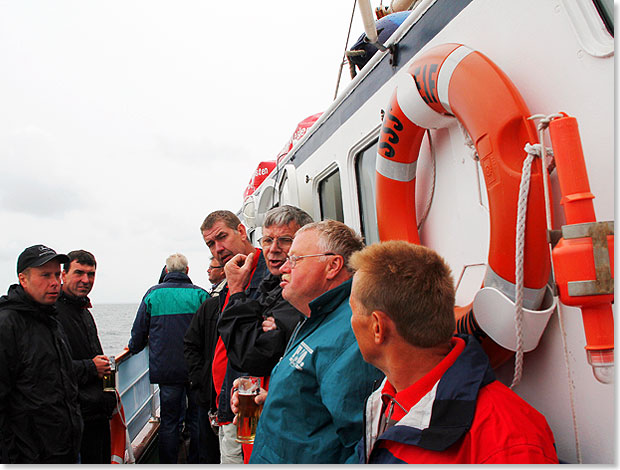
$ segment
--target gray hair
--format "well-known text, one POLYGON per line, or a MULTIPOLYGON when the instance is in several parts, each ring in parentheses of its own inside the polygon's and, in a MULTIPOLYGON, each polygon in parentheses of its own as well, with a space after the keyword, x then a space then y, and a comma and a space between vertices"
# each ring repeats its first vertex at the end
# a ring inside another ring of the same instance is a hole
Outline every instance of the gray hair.
POLYGON ((308 224, 301 228, 296 235, 297 236, 303 232, 314 230, 319 233, 319 250, 326 253, 334 253, 342 256, 348 271, 353 272, 349 267, 349 259, 352 254, 364 248, 365 245, 362 237, 349 227, 343 223, 338 221, 328 219, 321 221, 308 224))
POLYGON ((300 227, 313 222, 312 218, 308 213, 297 207, 290 205, 283 205, 283 206, 272 208, 266 213, 263 224, 263 228, 270 227, 276 225, 287 225, 294 222, 300 227))
POLYGON ((169 273, 174 272, 185 272, 188 266, 188 261, 184 254, 176 253, 169 256, 166 260, 166 268, 169 273))

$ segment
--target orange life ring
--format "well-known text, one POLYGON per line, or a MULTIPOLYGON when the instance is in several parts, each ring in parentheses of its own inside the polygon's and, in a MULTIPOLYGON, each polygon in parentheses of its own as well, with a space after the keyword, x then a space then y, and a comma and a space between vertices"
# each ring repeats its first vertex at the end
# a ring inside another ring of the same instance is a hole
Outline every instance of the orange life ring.
MULTIPOLYGON (((376 172, 376 201, 379 235, 381 240, 401 239, 420 244, 417 226, 415 197, 416 167, 421 143, 426 129, 447 127, 455 116, 469 133, 478 153, 487 189, 490 213, 490 244, 484 286, 494 287, 513 300, 515 296, 515 241, 518 198, 525 144, 538 142, 534 124, 526 119, 530 114, 516 87, 497 65, 481 53, 459 44, 444 44, 431 49, 415 60, 397 86, 384 117, 378 148, 376 172)), ((524 308, 538 309, 543 299, 550 272, 541 163, 537 159, 533 162, 525 232, 524 289, 524 308)), ((476 325, 470 309, 465 313, 456 313, 460 331, 474 332, 476 325)), ((511 351, 491 351, 496 345, 482 343, 495 366, 512 356, 511 351)))
POLYGON ((124 464, 126 445, 127 440, 126 435, 126 430, 124 409, 117 390, 115 392, 117 399, 117 405, 113 412, 112 418, 110 421, 111 447, 111 464, 124 464))

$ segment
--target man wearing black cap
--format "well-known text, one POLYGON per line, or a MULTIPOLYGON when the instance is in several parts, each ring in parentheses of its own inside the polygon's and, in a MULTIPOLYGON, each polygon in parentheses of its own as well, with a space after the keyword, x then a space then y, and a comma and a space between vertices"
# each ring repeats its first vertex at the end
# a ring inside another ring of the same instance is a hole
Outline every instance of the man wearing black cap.
POLYGON ((60 293, 60 263, 69 262, 69 258, 43 245, 34 245, 23 251, 17 261, 18 284, 10 285, 7 295, 0 297, 0 463, 77 463, 82 431, 82 420, 78 400, 78 391, 72 368, 70 353, 66 336, 57 319, 54 305, 60 293))

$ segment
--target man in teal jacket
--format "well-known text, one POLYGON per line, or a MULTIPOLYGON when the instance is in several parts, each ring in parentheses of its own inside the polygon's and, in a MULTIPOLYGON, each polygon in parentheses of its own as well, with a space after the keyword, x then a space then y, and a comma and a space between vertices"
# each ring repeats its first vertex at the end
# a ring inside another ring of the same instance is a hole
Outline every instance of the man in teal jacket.
MULTIPOLYGON (((250 463, 340 463, 355 462, 354 448, 362 435, 362 413, 365 396, 372 390, 374 382, 382 379, 384 374, 363 360, 351 328, 351 313, 349 302, 352 274, 347 267, 348 257, 363 247, 361 239, 354 231, 340 222, 328 220, 304 226, 297 232, 286 262, 281 268, 282 276, 283 297, 306 316, 293 333, 283 357, 272 371, 268 394, 259 423, 250 463)), ((232 405, 237 403, 235 395, 232 405)))
POLYGON ((195 313, 204 301, 210 297, 207 291, 193 284, 188 276, 188 261, 184 255, 177 253, 168 257, 166 261, 166 275, 162 282, 150 288, 144 296, 138 310, 132 329, 128 347, 131 353, 139 353, 148 343, 149 349, 150 382, 159 384, 161 408, 161 421, 159 431, 159 455, 160 463, 177 463, 179 444, 179 422, 184 413, 185 424, 190 433, 190 445, 188 463, 198 463, 198 446, 199 436, 197 416, 197 391, 190 388, 188 368, 184 359, 183 338, 195 313))

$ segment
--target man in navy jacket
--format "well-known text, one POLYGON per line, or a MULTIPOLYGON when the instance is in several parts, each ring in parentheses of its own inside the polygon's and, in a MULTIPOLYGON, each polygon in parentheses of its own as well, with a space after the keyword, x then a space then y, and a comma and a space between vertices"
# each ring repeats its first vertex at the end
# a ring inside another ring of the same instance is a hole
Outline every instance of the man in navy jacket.
POLYGON ((129 349, 131 353, 138 353, 149 343, 150 382, 160 384, 161 422, 159 432, 159 455, 161 463, 177 463, 179 443, 179 422, 185 410, 185 422, 190 432, 190 446, 188 463, 198 463, 198 448, 199 436, 197 416, 196 391, 190 388, 188 370, 184 357, 183 338, 195 313, 203 302, 210 297, 207 291, 193 284, 187 274, 189 270, 187 258, 178 252, 168 257, 166 264, 167 274, 162 282, 150 288, 142 299, 132 328, 129 349), (184 402, 187 396, 187 410, 184 402))

